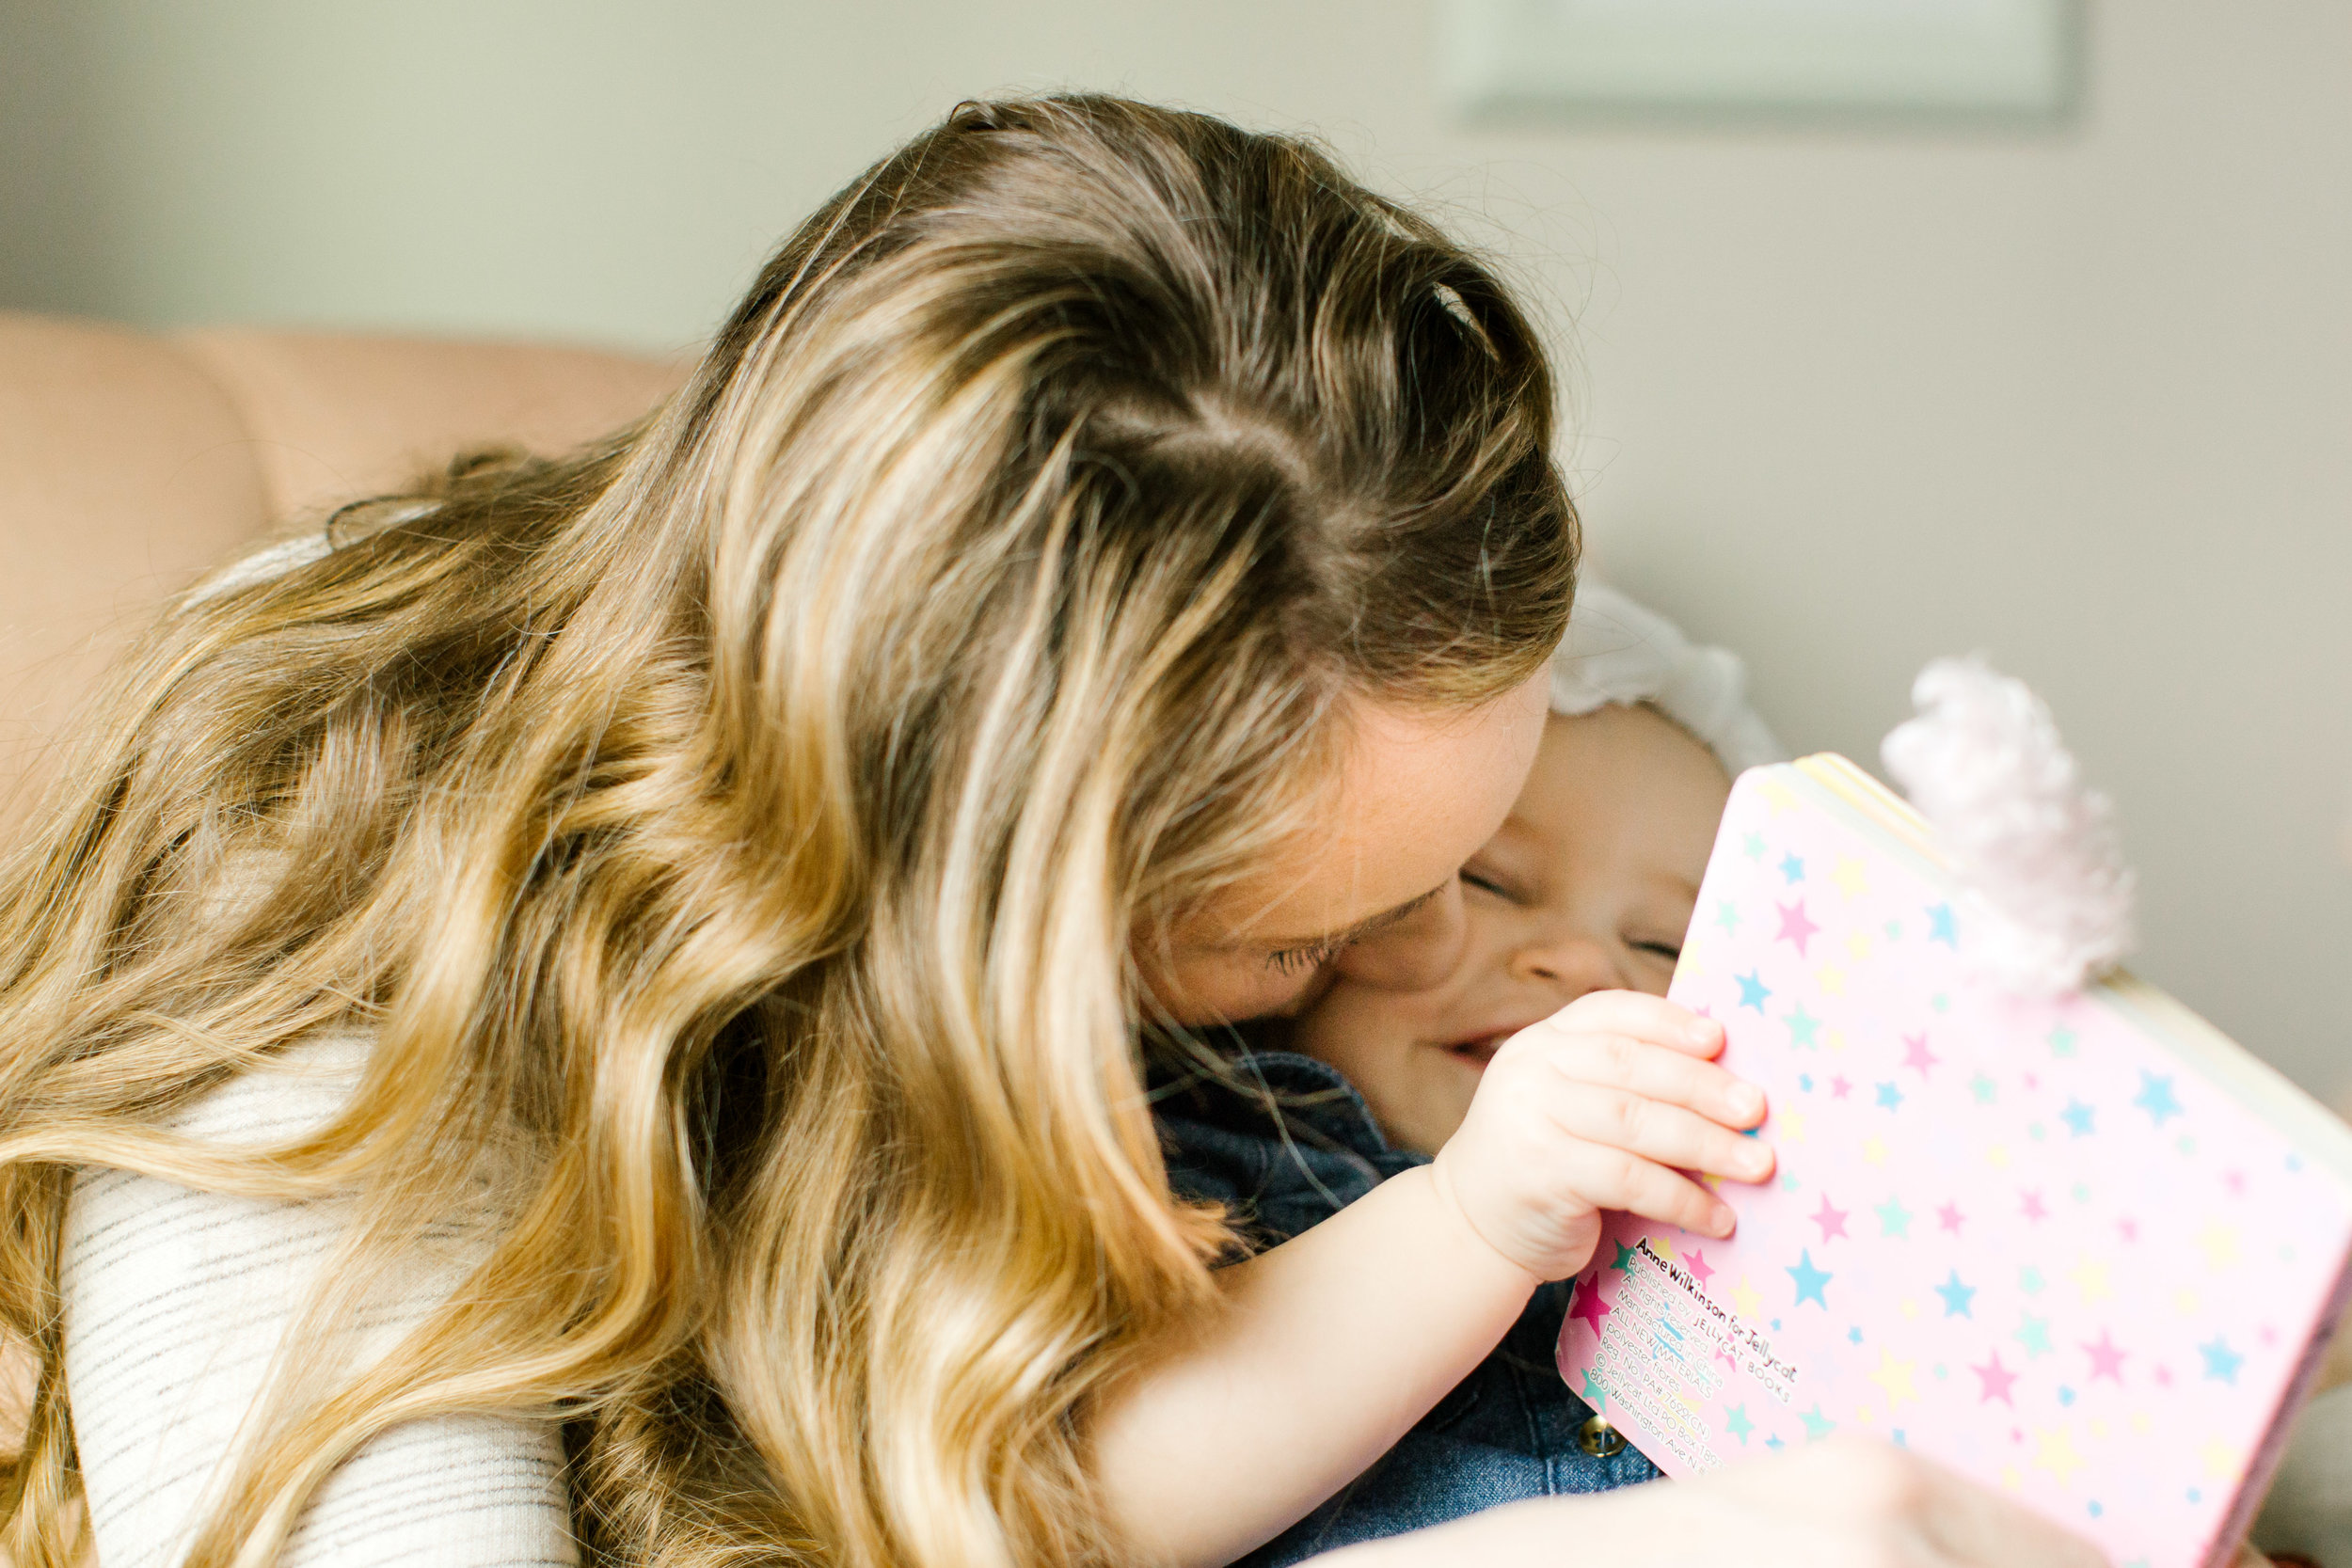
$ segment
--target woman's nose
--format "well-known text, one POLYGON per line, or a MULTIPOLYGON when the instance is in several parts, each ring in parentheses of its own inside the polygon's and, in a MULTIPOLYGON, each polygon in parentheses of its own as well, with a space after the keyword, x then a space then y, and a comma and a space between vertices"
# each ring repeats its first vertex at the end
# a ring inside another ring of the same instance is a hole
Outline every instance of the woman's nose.
POLYGON ((1632 984, 1607 943, 1588 934, 1569 931, 1550 931, 1516 948, 1507 967, 1514 979, 1522 983, 1544 986, 1559 994, 1563 1005, 1593 990, 1628 988, 1632 984))

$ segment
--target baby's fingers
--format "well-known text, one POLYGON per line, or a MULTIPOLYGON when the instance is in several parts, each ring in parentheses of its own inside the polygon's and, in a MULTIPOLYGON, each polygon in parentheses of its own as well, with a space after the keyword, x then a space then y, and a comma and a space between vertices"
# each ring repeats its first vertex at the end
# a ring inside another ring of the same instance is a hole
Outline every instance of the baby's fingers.
POLYGON ((1772 1151, 1758 1140, 1745 1137, 1681 1106, 1605 1086, 1571 1084, 1549 1098, 1545 1110, 1556 1127, 1577 1140, 1611 1147, 1677 1169, 1705 1172, 1748 1182, 1761 1181, 1772 1173, 1772 1151))
POLYGON ((1721 1052, 1725 1038, 1722 1025, 1664 998, 1632 990, 1602 990, 1588 993, 1533 1027, 1552 1034, 1596 1033, 1624 1036, 1703 1058, 1711 1058, 1721 1052))
POLYGON ((1734 1212, 1717 1196, 1677 1171, 1614 1147, 1586 1143, 1575 1145, 1565 1154, 1563 1173, 1578 1196, 1596 1208, 1625 1212, 1706 1236, 1727 1237, 1735 1227, 1734 1212))
POLYGON ((1725 1127, 1742 1130, 1761 1122, 1767 1105, 1762 1090, 1711 1061, 1660 1048, 1642 1039, 1615 1034, 1581 1032, 1542 1040, 1535 1049, 1556 1074, 1580 1087, 1613 1087, 1665 1103, 1682 1106, 1725 1127))

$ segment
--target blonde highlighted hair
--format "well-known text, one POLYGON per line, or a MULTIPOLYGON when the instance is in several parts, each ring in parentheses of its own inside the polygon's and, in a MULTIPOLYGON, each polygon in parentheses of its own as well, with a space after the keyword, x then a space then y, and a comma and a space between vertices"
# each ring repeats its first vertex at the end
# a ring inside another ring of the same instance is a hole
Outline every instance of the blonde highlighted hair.
MULTIPOLYGON (((1053 1566, 1115 1558, 1084 1466, 1089 1398, 1206 1306, 1219 1224, 1171 1202, 1138 1078, 1136 939, 1239 878, 1312 808, 1352 696, 1467 707, 1524 682, 1558 642, 1573 590, 1576 522, 1549 458, 1550 381, 1539 342, 1486 267, 1298 142, 1107 97, 969 103, 856 181, 786 242, 681 394, 644 425, 565 460, 489 460, 342 519, 324 556, 183 605, 153 631, 85 730, 74 784, 0 888, 0 1319, 42 1368, 3 1540, 24 1568, 71 1554, 74 1465, 62 1359, 59 1251, 73 1169, 97 1164, 241 1194, 349 1199, 355 1218, 335 1289, 356 1299, 438 1217, 471 1215, 485 1259, 394 1355, 284 1386, 188 1561, 266 1562, 323 1477, 386 1426, 437 1412, 495 1410, 568 1421, 577 1521, 596 1561, 1053 1566), (306 1037, 358 1027, 374 1037, 367 1074, 334 1120, 292 1147, 224 1151, 172 1132, 173 1113, 306 1037)), ((330 1366, 332 1313, 317 1312, 294 1353, 330 1366)))

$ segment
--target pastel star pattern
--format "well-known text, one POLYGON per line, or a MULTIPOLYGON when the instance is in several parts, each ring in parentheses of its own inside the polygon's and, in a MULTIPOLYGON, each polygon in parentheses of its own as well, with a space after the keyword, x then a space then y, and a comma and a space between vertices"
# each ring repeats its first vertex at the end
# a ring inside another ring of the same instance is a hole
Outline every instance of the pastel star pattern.
POLYGON ((1807 917, 1804 901, 1801 897, 1792 905, 1776 905, 1780 927, 1774 941, 1790 942, 1801 958, 1804 956, 1809 940, 1821 928, 1807 917))
POLYGON ((2261 1417, 2299 1354, 2301 1327, 2332 1279, 2352 1211, 2334 1176, 2245 1121, 2233 1101, 2099 990, 2057 1001, 1996 997, 1973 975, 1974 917, 1951 884, 1867 839, 1790 768, 1771 769, 1785 795, 1776 813, 1746 776, 1735 786, 1672 995, 1726 1026, 1725 1068, 1765 1088, 1778 1167, 1763 1185, 1709 1181, 1739 1212, 1739 1230, 1722 1242, 1612 1216, 1594 1264, 1571 1289, 1562 1366, 1573 1385, 1589 1379, 1601 1345, 1648 1365, 1654 1397, 1604 1371, 1587 1396, 1672 1475, 1854 1426, 1909 1445, 2088 1529, 2119 1564, 2188 1568, 2262 1437, 2261 1417), (1696 1445, 1678 1456, 1644 1416, 1655 1396, 1681 1413, 1660 1416, 1696 1445), (1632 1249, 1645 1234, 1664 1258, 1664 1232, 1676 1237, 1674 1275, 1632 1249))

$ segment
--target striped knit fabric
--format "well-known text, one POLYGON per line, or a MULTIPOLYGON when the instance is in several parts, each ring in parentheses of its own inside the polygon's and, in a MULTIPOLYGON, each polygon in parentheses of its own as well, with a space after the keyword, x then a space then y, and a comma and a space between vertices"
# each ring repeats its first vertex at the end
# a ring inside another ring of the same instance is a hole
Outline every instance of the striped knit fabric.
MULTIPOLYGON (((241 1426, 264 1391, 281 1344, 336 1249, 345 1217, 336 1203, 278 1203, 204 1193, 119 1170, 86 1170, 76 1183, 70 1210, 65 1275, 68 1390, 101 1568, 160 1568, 181 1562, 237 1450, 241 1426)), ((425 1563, 478 1568, 576 1564, 559 1434, 553 1424, 489 1416, 419 1421, 389 1431, 353 1455, 316 1494, 281 1560, 291 1568, 358 1568, 425 1563)), ((308 1043, 282 1069, 245 1073, 208 1097, 178 1125, 221 1142, 278 1143, 331 1116, 364 1062, 369 1037, 355 1031, 308 1043)), ((380 1354, 462 1278, 469 1253, 454 1238, 428 1239, 423 1252, 399 1274, 398 1294, 352 1325, 354 1356, 380 1354)))

